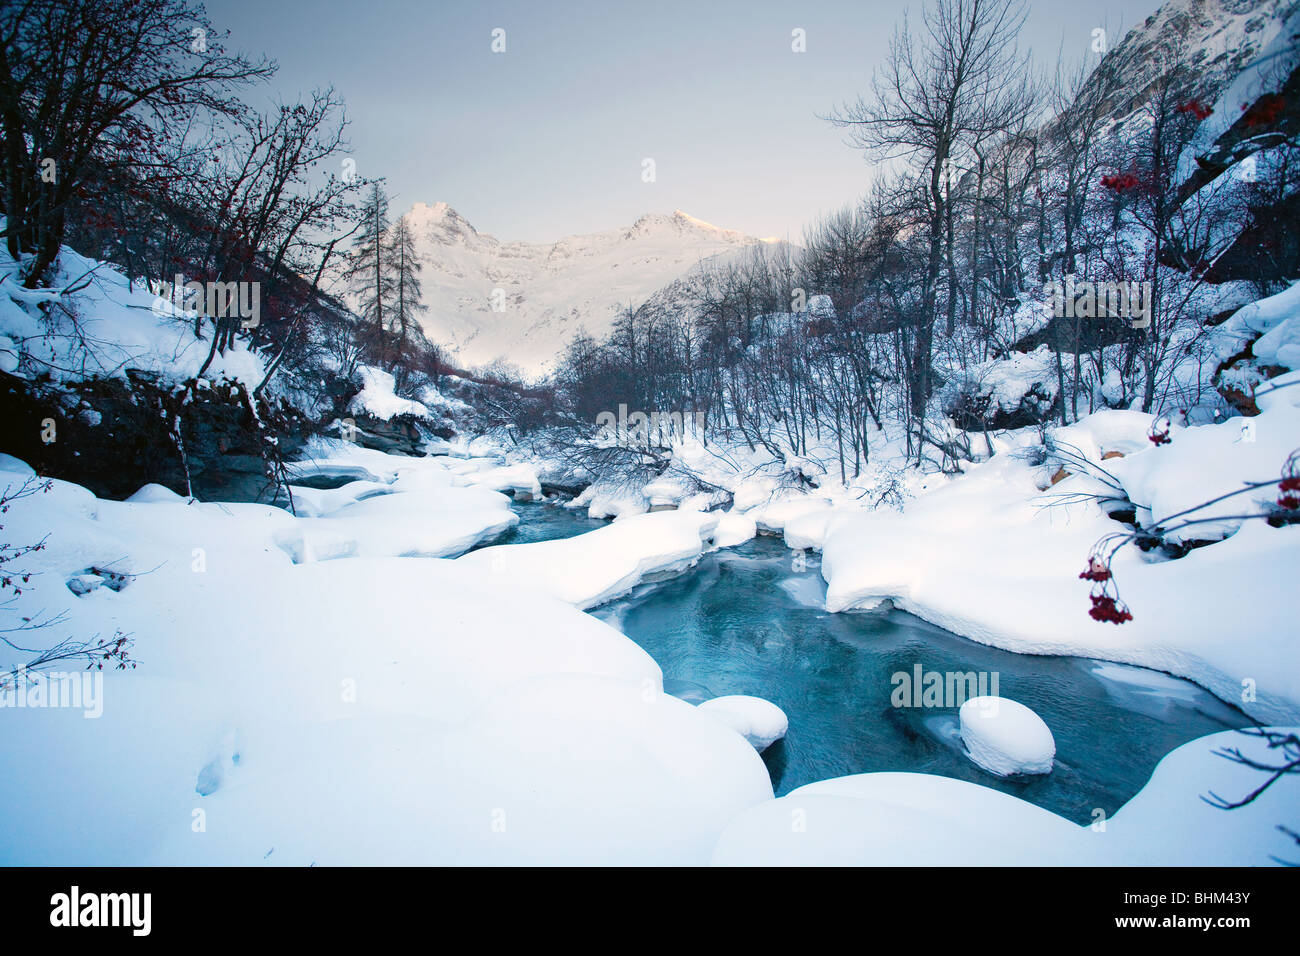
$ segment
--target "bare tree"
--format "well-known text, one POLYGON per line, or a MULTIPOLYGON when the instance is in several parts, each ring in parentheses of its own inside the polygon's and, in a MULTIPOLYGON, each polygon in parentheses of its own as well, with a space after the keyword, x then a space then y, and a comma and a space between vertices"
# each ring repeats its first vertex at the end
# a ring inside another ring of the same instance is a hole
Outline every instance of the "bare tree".
POLYGON ((57 257, 66 226, 68 207, 93 170, 147 167, 159 154, 159 145, 172 128, 185 128, 196 109, 220 116, 236 116, 244 107, 231 93, 236 87, 273 74, 275 65, 225 53, 202 8, 183 0, 24 0, 0 9, 0 126, 5 136, 0 178, 7 218, 5 234, 11 256, 32 256, 24 268, 27 287, 40 286, 57 257))
POLYGON ((905 157, 924 182, 926 259, 911 355, 911 412, 921 422, 932 387, 932 345, 940 278, 945 264, 945 238, 951 181, 973 145, 1001 129, 1006 117, 1018 113, 1024 98, 1027 64, 1017 48, 1016 37, 1027 13, 1023 0, 936 0, 923 10, 920 42, 914 39, 907 20, 893 33, 887 58, 873 79, 871 95, 837 111, 829 119, 850 131, 851 141, 873 158, 905 157))

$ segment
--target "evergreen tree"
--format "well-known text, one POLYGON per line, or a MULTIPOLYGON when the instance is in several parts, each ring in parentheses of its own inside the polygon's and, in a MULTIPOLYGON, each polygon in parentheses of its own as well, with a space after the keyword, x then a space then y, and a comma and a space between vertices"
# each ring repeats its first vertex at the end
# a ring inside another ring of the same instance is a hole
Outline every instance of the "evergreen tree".
POLYGON ((410 330, 418 325, 417 314, 428 310, 421 301, 422 291, 418 274, 422 266, 407 217, 400 217, 390 231, 384 251, 388 273, 392 278, 393 295, 390 300, 388 327, 399 334, 399 355, 405 355, 410 330))
POLYGON ((387 238, 390 225, 388 217, 388 199, 381 185, 375 182, 361 210, 361 228, 352 248, 345 278, 357 298, 358 311, 369 329, 366 338, 373 339, 368 350, 381 366, 384 362, 386 350, 384 345, 386 310, 393 297, 395 282, 389 258, 386 254, 387 238))

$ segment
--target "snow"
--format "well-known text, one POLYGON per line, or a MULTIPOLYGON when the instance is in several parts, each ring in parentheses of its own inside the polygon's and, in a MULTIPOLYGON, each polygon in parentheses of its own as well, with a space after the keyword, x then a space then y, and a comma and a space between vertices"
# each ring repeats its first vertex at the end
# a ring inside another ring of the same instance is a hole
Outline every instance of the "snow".
POLYGON ((805 511, 787 519, 784 524, 784 540, 789 547, 796 550, 821 549, 837 515, 845 513, 844 510, 823 505, 805 511))
POLYGON ((422 322, 431 340, 451 343, 462 363, 482 365, 504 356, 530 373, 540 372, 554 361, 568 339, 582 327, 599 339, 610 329, 620 309, 630 302, 640 302, 710 257, 741 252, 761 240, 705 223, 682 212, 642 216, 633 226, 544 243, 504 242, 478 231, 444 202, 415 204, 408 214, 424 266, 422 271, 423 301, 431 307, 422 322))
MULTIPOLYGON (((1116 494, 1090 475, 1076 474, 1048 488, 1045 478, 1065 462, 1031 465, 1013 444, 986 462, 970 467, 964 476, 917 497, 903 514, 882 510, 837 516, 825 540, 822 565, 829 612, 871 607, 888 597, 898 607, 965 637, 1015 652, 1080 656, 1138 665, 1190 679, 1262 721, 1288 722, 1300 717, 1300 661, 1293 649, 1294 607, 1290 597, 1300 559, 1300 527, 1226 520, 1229 511, 1277 495, 1275 484, 1206 510, 1213 521, 1175 537, 1231 535, 1172 562, 1127 545, 1117 553, 1111 568, 1135 619, 1119 627, 1088 617, 1088 582, 1078 580, 1092 547, 1104 536, 1125 530, 1095 499, 1068 500, 1073 492, 1116 494), (1249 626, 1243 626, 1242 609, 1249 609, 1249 626)), ((1119 479, 1121 491, 1162 519, 1249 480, 1275 480, 1300 431, 1300 387, 1284 387, 1292 376, 1281 376, 1261 399, 1255 442, 1243 441, 1238 422, 1174 430, 1170 444, 1145 448, 1101 463, 1119 479)), ((1104 411, 1063 430, 1090 458, 1111 446, 1133 447, 1141 421, 1104 411)))
POLYGON ((1026 404, 1039 411, 1046 410, 1054 397, 1058 387, 1055 367, 1055 356, 1047 345, 1042 345, 1030 353, 1013 353, 1005 359, 993 359, 973 367, 957 383, 969 382, 981 395, 989 398, 989 412, 998 411, 1010 414, 1026 404))
MULTIPOLYGON (((66 610, 66 634, 130 633, 139 670, 104 672, 101 717, 60 709, 1 709, 0 767, 24 770, 0 775, 0 860, 8 864, 705 864, 1035 864, 1264 863, 1270 853, 1288 859, 1288 840, 1276 830, 1296 804, 1296 780, 1285 779, 1244 811, 1215 811, 1199 794, 1245 795, 1260 777, 1212 754, 1216 747, 1251 743, 1235 732, 1195 741, 1165 758, 1147 787, 1097 832, 985 786, 921 774, 867 774, 814 783, 776 801, 757 749, 785 732, 784 714, 759 697, 718 698, 695 707, 663 693, 662 671, 644 651, 604 622, 576 610, 688 566, 747 515, 672 511, 629 517, 576 538, 479 550, 454 561, 393 555, 446 537, 458 513, 486 528, 509 507, 504 495, 457 482, 496 467, 493 459, 404 458, 320 440, 304 470, 367 476, 327 492, 304 488, 303 518, 269 506, 190 501, 149 490, 133 502, 104 501, 68 481, 14 504, 5 521, 13 541, 49 534, 47 549, 30 556, 35 576, 16 609, 66 610), (313 541, 317 560, 297 563, 280 543, 313 541), (118 591, 89 569, 108 567, 126 576, 118 591), (94 828, 67 828, 66 820, 94 817, 94 828)), ((1022 575, 1045 560, 1077 573, 1084 543, 1105 521, 1082 506, 1044 525, 1051 547, 1013 559, 1017 524, 1044 520, 1032 503, 1040 469, 1002 455, 917 499, 907 513, 836 514, 823 558, 834 563, 881 550, 884 563, 910 562, 909 536, 964 535, 998 543, 998 559, 967 568, 964 600, 1008 569, 1023 576, 1013 608, 1034 631, 1055 620, 1035 603, 1036 593, 1056 587, 1022 575), (900 536, 845 538, 864 517, 903 524, 900 536)), ((1144 613, 1176 617, 1162 643, 1133 621, 1111 645, 1179 667, 1178 649, 1259 681, 1261 708, 1286 706, 1285 682, 1295 676, 1280 604, 1247 589, 1273 549, 1282 559, 1272 585, 1287 581, 1295 568, 1290 532, 1256 523, 1177 562, 1123 567, 1135 609, 1161 592, 1135 583, 1139 572, 1191 574, 1193 595, 1218 586, 1251 603, 1255 632, 1233 628, 1231 642, 1205 634, 1228 619, 1208 601, 1179 613, 1173 600, 1144 613)), ((1110 416, 1085 436, 1099 449, 1139 430, 1110 416)), ((987 614, 991 636, 1016 628, 1016 616, 974 601, 970 615, 987 614)), ((1294 410, 1293 389, 1264 397, 1261 425, 1294 410)), ((1037 637, 1050 653, 1067 652, 1070 622, 1037 637)), ((1045 601, 1080 600, 1082 583, 1069 576, 1045 601)), ((0 468, 12 483, 31 473, 21 461, 4 456, 0 468)), ((962 579, 937 550, 941 592, 962 579)), ((946 606, 923 586, 911 590, 919 605, 942 613, 946 606)), ((1162 456, 1193 429, 1184 429, 1170 446, 1137 450, 1122 461, 1162 456)))
POLYGON ((1048 726, 1034 711, 1022 704, 1007 698, 985 696, 971 698, 963 703, 959 711, 960 735, 972 761, 988 772, 1001 776, 1017 774, 1043 774, 1051 772, 1055 753, 1055 741, 1048 726))
POLYGON ((541 486, 535 468, 527 464, 501 465, 489 461, 481 463, 477 470, 466 470, 457 475, 454 483, 511 493, 522 500, 526 500, 540 497, 542 493, 541 486))
POLYGON ((755 521, 759 531, 780 534, 789 522, 811 513, 824 512, 832 505, 829 499, 803 495, 789 495, 778 498, 746 512, 755 521))
POLYGON ((1300 283, 1295 283, 1281 293, 1254 302, 1237 311, 1226 323, 1229 331, 1240 329, 1260 334, 1260 338, 1252 346, 1253 355, 1263 364, 1280 365, 1292 369, 1300 367, 1300 283))
MULTIPOLYGON (((1241 419, 1173 431, 1169 444, 1105 464, 1123 484, 1131 501, 1140 506, 1143 525, 1166 525, 1175 523, 1169 519, 1209 500, 1241 490, 1246 482, 1280 478, 1281 466, 1300 439, 1300 404, 1292 387, 1290 400, 1282 400, 1266 414, 1254 418, 1254 440, 1243 440, 1241 419)), ((1243 525, 1239 515, 1271 506, 1278 496, 1277 485, 1270 484, 1197 510, 1192 516, 1202 523, 1169 532, 1170 541, 1210 540, 1231 534, 1243 525)), ((1300 378, 1295 373, 1272 381, 1276 384, 1300 378)))
POLYGON ((743 543, 755 537, 757 531, 756 524, 753 519, 746 515, 733 512, 728 512, 719 516, 714 539, 715 545, 720 548, 729 547, 743 543))
MULTIPOLYGON (((138 282, 131 284, 117 267, 81 256, 66 247, 62 248, 52 289, 26 290, 15 282, 16 266, 5 249, 0 252, 0 368, 25 377, 47 374, 56 381, 78 380, 90 376, 124 378, 127 368, 162 375, 178 382, 195 377, 208 355, 211 339, 194 337, 193 319, 138 282), (76 315, 76 323, 61 309, 38 310, 37 303, 57 299, 76 315), (62 296, 59 290, 84 284, 85 288, 62 296)), ((215 355, 204 376, 214 382, 226 378, 255 388, 265 375, 262 360, 238 340, 223 354, 215 355)), ((206 323, 205 336, 211 335, 211 323, 206 323)))
POLYGON ((349 482, 335 489, 318 489, 297 485, 290 486, 295 513, 303 517, 319 517, 336 512, 347 505, 373 495, 390 493, 391 482, 376 481, 363 479, 349 482))
POLYGON ((165 486, 154 483, 147 483, 125 500, 129 502, 140 503, 167 502, 172 503, 187 500, 165 486))
POLYGON ((298 563, 354 556, 444 557, 458 555, 475 546, 498 537, 518 523, 518 516, 510 509, 508 497, 486 489, 449 487, 407 490, 395 482, 392 492, 348 503, 322 517, 304 517, 273 536, 274 543, 298 563))
POLYGON ((395 378, 391 373, 374 367, 362 365, 358 367, 357 373, 362 387, 350 402, 349 410, 358 414, 367 414, 375 418, 387 421, 399 415, 409 415, 421 418, 431 417, 429 411, 423 404, 395 396, 395 378))
POLYGON ((596 481, 586 487, 579 495, 565 506, 573 508, 586 508, 589 517, 595 519, 616 519, 647 513, 651 503, 639 486, 622 482, 596 481))
POLYGON ((714 866, 775 866, 1088 865, 1096 848, 1085 830, 1051 812, 995 790, 952 778, 915 773, 884 772, 841 777, 809 784, 740 814, 724 831, 711 857, 714 866))
POLYGON ((1104 410, 1093 413, 1082 424, 1054 428, 1051 438, 1054 444, 1081 455, 1091 462, 1100 463, 1105 454, 1116 452, 1127 455, 1150 448, 1149 432, 1152 424, 1152 416, 1138 411, 1116 410, 1104 410))
POLYGON ((639 584, 679 572, 693 565, 712 543, 712 536, 719 517, 706 513, 673 511, 633 516, 573 538, 485 548, 463 556, 457 563, 470 565, 517 588, 545 593, 581 609, 591 608, 629 592, 639 584))
POLYGON ((1162 759, 1146 787, 1110 819, 1099 818, 1083 827, 1016 797, 969 782, 919 773, 868 773, 815 782, 740 813, 724 831, 711 857, 714 866, 839 866, 1020 865, 1125 866, 1176 865, 1265 865, 1296 857, 1294 842, 1276 828, 1280 822, 1295 827, 1295 808, 1300 802, 1300 776, 1286 776, 1247 807, 1230 811, 1216 809, 1200 798, 1211 791, 1239 798, 1259 786, 1264 777, 1214 754, 1219 748, 1237 746, 1249 757, 1275 760, 1260 741, 1231 730, 1189 742, 1162 759))
MULTIPOLYGON (((381 535, 363 529, 405 519, 412 539, 447 535, 435 525, 461 510, 485 520, 504 510, 495 491, 454 486, 437 459, 390 458, 340 449, 334 467, 363 460, 373 472, 394 475, 388 494, 357 501, 353 488, 309 519, 264 505, 174 501, 108 502, 67 481, 14 503, 6 517, 6 537, 23 542, 48 534, 47 547, 26 559, 35 575, 13 610, 67 613, 57 636, 129 633, 138 670, 103 672, 102 715, 91 721, 74 709, 0 708, 0 861, 9 865, 618 863, 705 864, 721 829, 739 811, 772 798, 771 784, 758 754, 733 731, 662 691, 662 672, 647 654, 611 627, 554 598, 494 577, 472 562, 383 556, 404 547, 395 528, 381 535), (288 535, 348 524, 359 548, 349 558, 296 564, 276 543, 288 535), (80 598, 65 585, 90 567, 111 567, 129 576, 120 591, 100 586, 80 598)), ((648 515, 647 540, 689 539, 698 554, 709 518, 648 515)), ((8 458, 0 464, 15 482, 28 469, 8 458)))
POLYGON ((703 701, 698 707, 738 733, 760 753, 785 735, 789 724, 787 715, 776 705, 762 698, 744 695, 730 695, 703 701))

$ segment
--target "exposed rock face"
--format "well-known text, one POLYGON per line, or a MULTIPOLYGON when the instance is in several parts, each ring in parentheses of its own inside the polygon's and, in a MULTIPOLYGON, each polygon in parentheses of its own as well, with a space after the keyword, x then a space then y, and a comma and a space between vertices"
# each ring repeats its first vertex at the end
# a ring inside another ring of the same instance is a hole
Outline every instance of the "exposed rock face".
POLYGON ((0 412, 9 424, 3 450, 24 460, 41 474, 81 483, 100 497, 125 498, 149 482, 204 499, 235 501, 270 501, 274 495, 273 463, 276 454, 288 460, 296 455, 309 431, 309 421, 292 407, 256 400, 256 412, 243 384, 223 382, 208 386, 175 386, 150 375, 129 370, 126 379, 90 379, 70 385, 36 382, 0 373, 0 412))
MULTIPOLYGON (((420 426, 418 418, 412 415, 397 415, 387 420, 368 415, 353 414, 346 420, 353 424, 348 430, 349 439, 364 447, 390 454, 422 456, 427 436, 420 426)), ((455 433, 449 429, 438 429, 438 437, 451 438, 455 433)), ((341 435, 341 426, 337 422, 328 429, 330 434, 341 435)))

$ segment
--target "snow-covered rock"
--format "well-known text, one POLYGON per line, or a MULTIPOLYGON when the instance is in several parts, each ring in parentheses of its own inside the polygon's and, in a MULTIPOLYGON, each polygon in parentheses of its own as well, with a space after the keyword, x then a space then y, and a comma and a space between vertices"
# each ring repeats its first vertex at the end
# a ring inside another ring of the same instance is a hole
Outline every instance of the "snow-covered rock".
POLYGON ((776 800, 766 802, 740 813, 723 832, 711 858, 714 866, 772 866, 1089 865, 1104 846, 1089 831, 1049 811, 999 791, 947 777, 915 773, 882 772, 841 777, 805 785, 776 800))
POLYGON ((1055 741, 1046 723, 1031 709, 1015 701, 1002 697, 980 696, 964 701, 959 712, 960 734, 969 756, 980 767, 999 776, 1018 774, 1042 774, 1051 772, 1055 755, 1055 741))
POLYGON ((830 512, 831 504, 830 499, 798 494, 787 494, 747 512, 755 521, 760 532, 781 534, 790 522, 807 515, 830 512))
POLYGON ((788 717, 781 708, 762 698, 744 695, 729 695, 701 702, 698 707, 742 735, 759 753, 786 735, 788 728, 788 717))
POLYGON ((542 493, 541 486, 536 470, 533 466, 523 463, 509 465, 499 465, 493 464, 473 470, 469 470, 457 476, 453 483, 484 488, 509 493, 518 500, 532 500, 540 497, 542 493))

